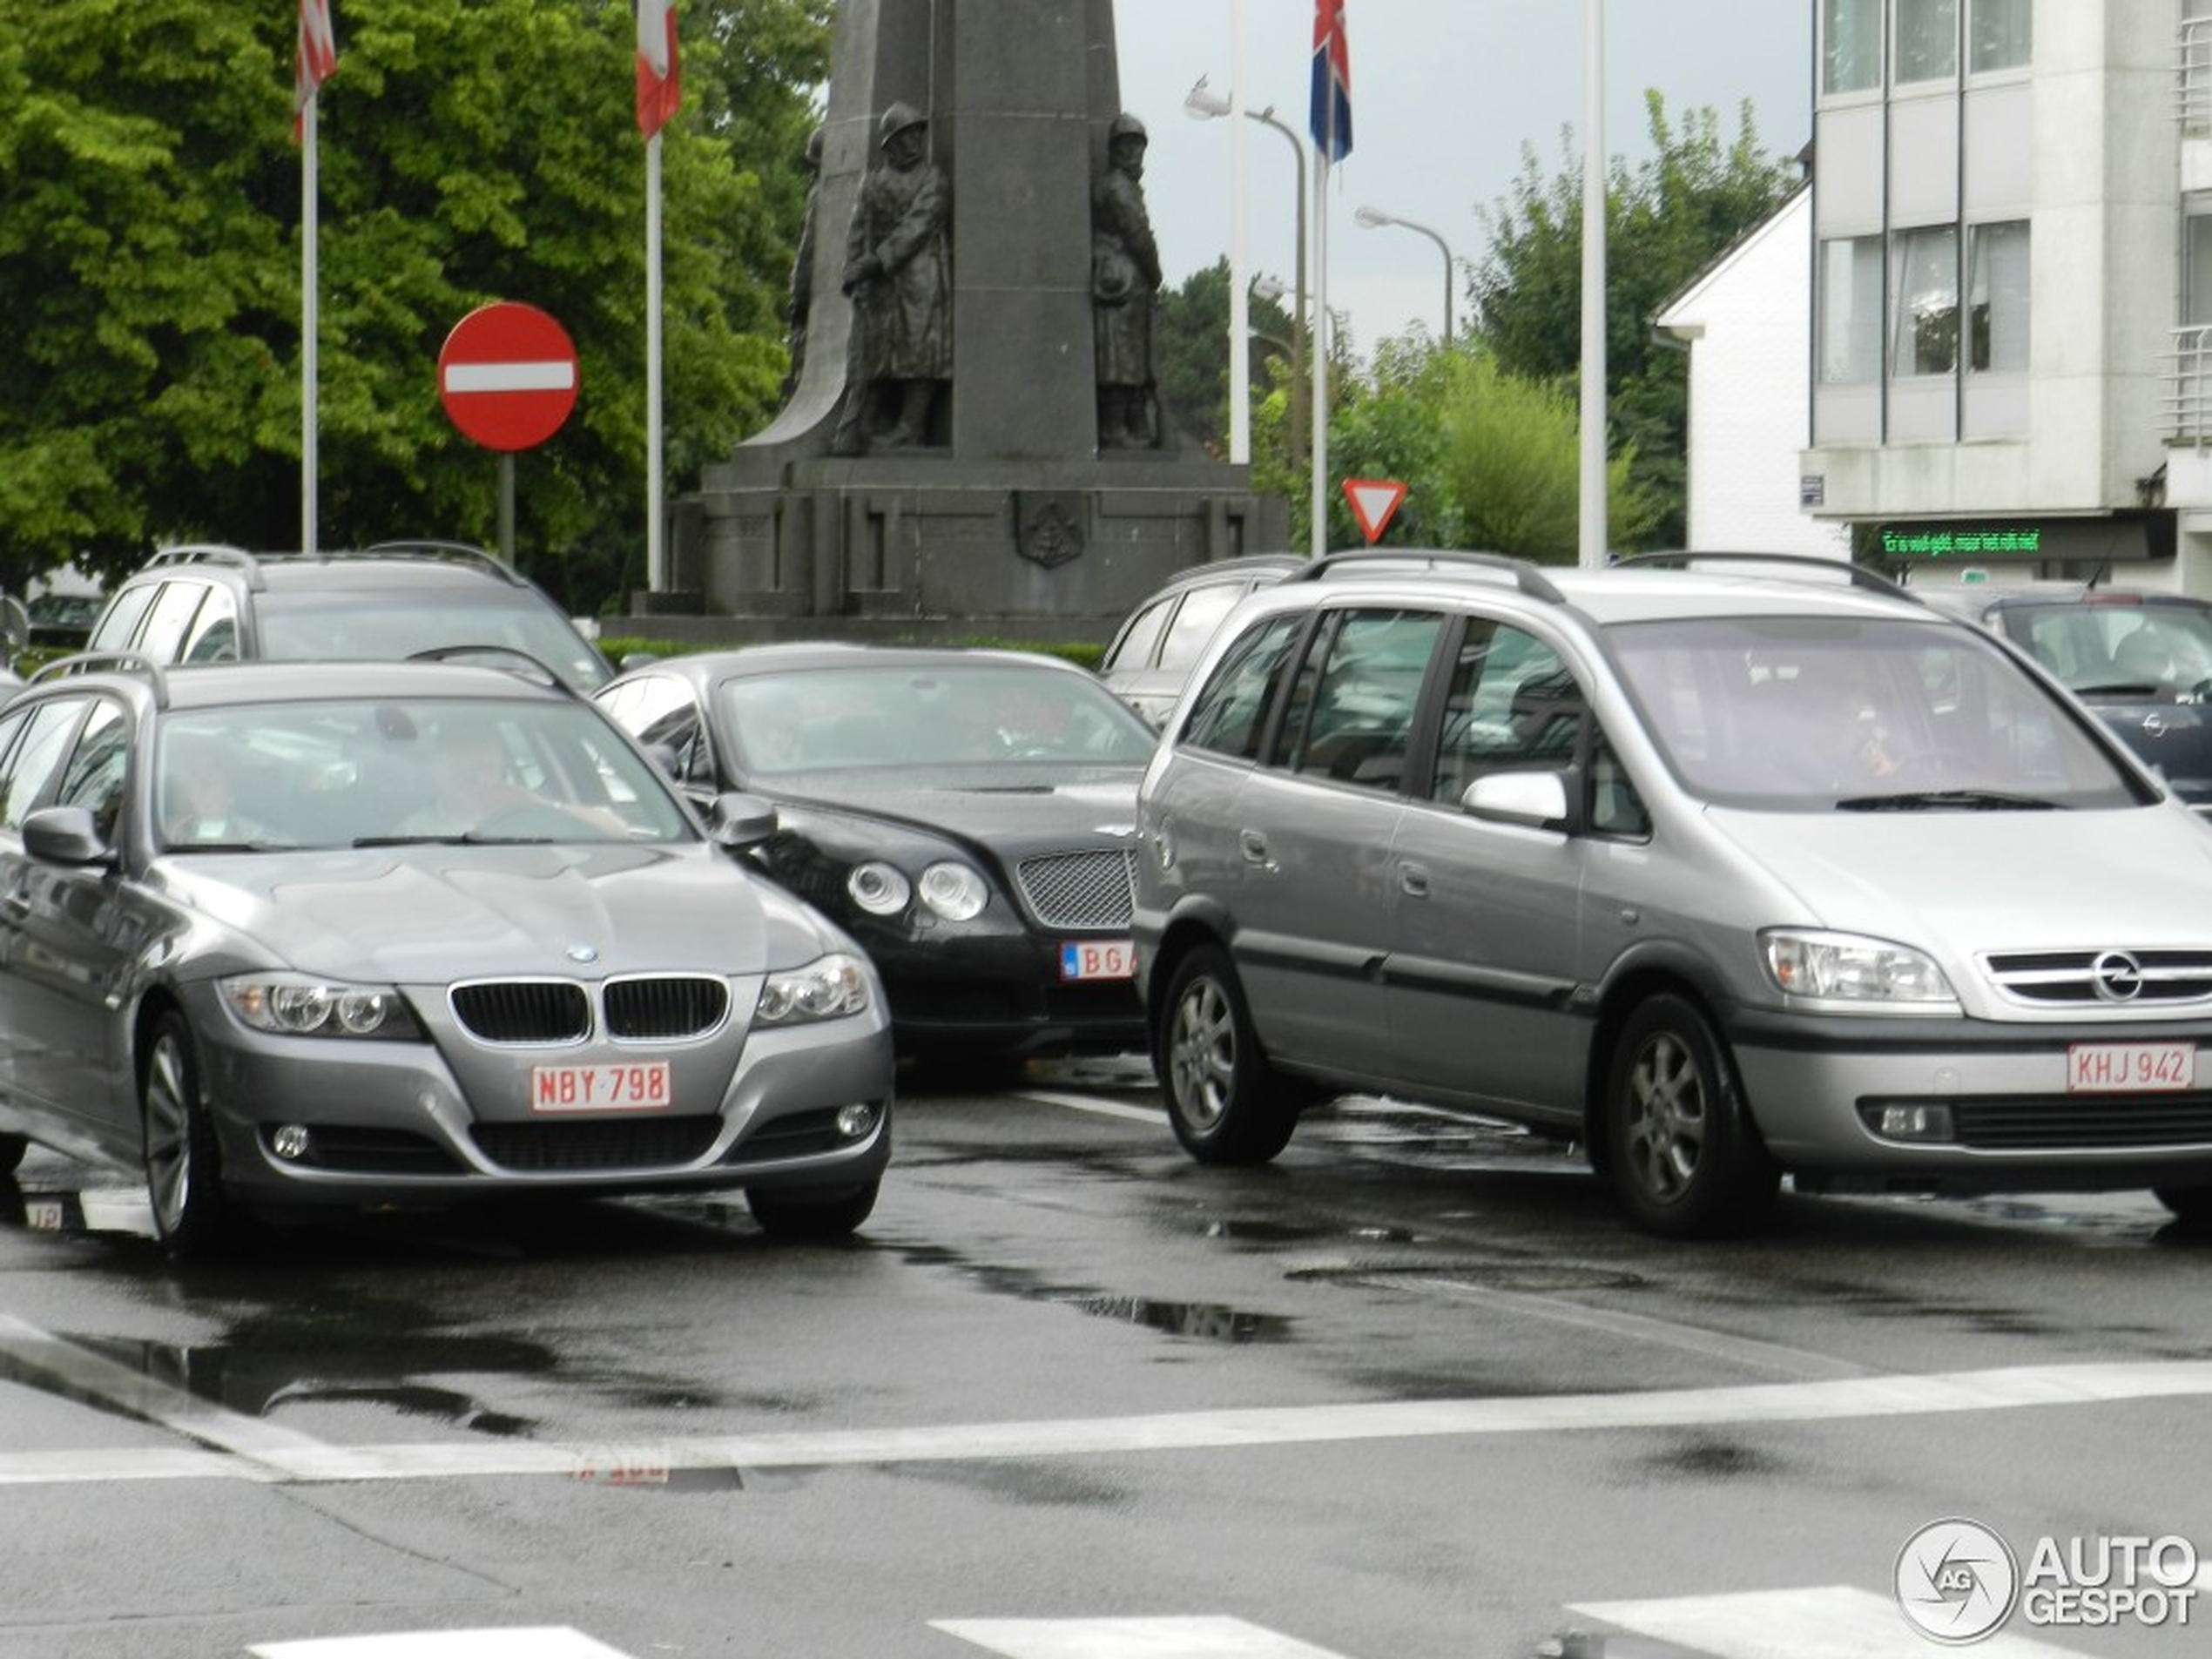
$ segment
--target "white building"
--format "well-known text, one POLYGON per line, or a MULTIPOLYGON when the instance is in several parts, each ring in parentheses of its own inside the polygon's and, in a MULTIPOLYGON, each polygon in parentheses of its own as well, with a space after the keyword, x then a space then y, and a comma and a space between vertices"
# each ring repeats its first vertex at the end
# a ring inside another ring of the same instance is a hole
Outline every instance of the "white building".
POLYGON ((1656 326, 1689 347, 1686 546, 1704 550, 1752 550, 1844 557, 1850 552, 1846 526, 1808 516, 1800 505, 1800 460, 1804 432, 1811 307, 1811 192, 1800 188, 1773 214, 1747 233, 1658 314, 1656 326))
POLYGON ((1816 0, 1810 444, 1799 462, 1808 509, 1825 518, 1875 527, 1889 553, 1914 563, 2010 565, 2016 575, 2086 577, 2101 569, 2130 585, 2212 591, 2212 0, 1816 0))

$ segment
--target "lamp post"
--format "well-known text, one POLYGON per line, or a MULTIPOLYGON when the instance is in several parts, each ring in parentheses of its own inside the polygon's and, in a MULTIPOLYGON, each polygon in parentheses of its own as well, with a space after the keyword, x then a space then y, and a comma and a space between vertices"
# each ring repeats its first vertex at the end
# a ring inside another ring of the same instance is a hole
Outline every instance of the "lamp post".
MULTIPOLYGON (((1293 333, 1289 409, 1289 455, 1293 471, 1305 465, 1302 421, 1305 374, 1304 319, 1306 307, 1307 231, 1305 143, 1295 130, 1276 117, 1272 105, 1258 111, 1244 109, 1244 115, 1282 134, 1291 147, 1296 165, 1296 214, 1294 279, 1297 314, 1293 333)), ((1219 118, 1233 113, 1231 101, 1211 91, 1203 75, 1186 97, 1184 109, 1195 119, 1219 118)), ((1249 386, 1238 388, 1238 395, 1249 397, 1249 386)))
POLYGON ((1440 234, 1427 226, 1364 205, 1355 211, 1354 219, 1365 229, 1394 226, 1417 232, 1434 242, 1444 256, 1445 277, 1442 343, 1448 349, 1453 339, 1453 285, 1455 264, 1452 250, 1440 234))

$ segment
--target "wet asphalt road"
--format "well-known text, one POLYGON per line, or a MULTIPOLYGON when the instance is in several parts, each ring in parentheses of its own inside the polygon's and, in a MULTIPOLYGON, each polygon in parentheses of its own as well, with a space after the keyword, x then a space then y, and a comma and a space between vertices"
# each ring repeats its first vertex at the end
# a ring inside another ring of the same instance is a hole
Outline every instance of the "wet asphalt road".
MULTIPOLYGON (((1899 1610, 1901 1553, 1919 1528, 1956 1516, 1994 1528, 2028 1569, 2040 1539, 2084 1540, 2117 1584, 2114 1538, 2212 1541, 2212 1238, 2180 1231, 2147 1195, 1956 1203, 1792 1198, 1761 1238, 1683 1247, 1629 1232, 1581 1165, 1551 1147, 1373 1102, 1339 1102, 1264 1170, 1204 1170, 1176 1149, 1142 1071, 1114 1066, 1037 1069, 1017 1091, 910 1095, 884 1200, 859 1239, 836 1248, 770 1244, 734 1198, 368 1224, 272 1234, 265 1260, 185 1271, 163 1263, 130 1193, 82 1190, 73 1165, 34 1155, 0 1242, 0 1659, 570 1659, 719 1654, 819 1659, 1921 1659, 1941 1653, 1899 1610)), ((2136 1575, 2168 1595, 2161 1622, 2009 1623, 1973 1652, 1988 1659, 2174 1659, 2212 1650, 2195 1595, 2136 1575)), ((1952 1588, 1944 1614, 1969 1620, 1987 1575, 1952 1588)))

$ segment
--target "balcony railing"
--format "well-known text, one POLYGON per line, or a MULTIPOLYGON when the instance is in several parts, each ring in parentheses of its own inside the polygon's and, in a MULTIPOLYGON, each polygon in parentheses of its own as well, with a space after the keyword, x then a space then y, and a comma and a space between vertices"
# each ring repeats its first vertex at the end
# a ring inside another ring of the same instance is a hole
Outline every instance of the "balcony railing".
POLYGON ((2167 435, 2171 443, 2202 446, 2212 442, 2212 323, 2180 327, 2172 331, 2171 374, 2163 401, 2167 435))
POLYGON ((2195 17, 2182 21, 2177 41, 2175 91, 2177 118, 2184 134, 2196 136, 2212 135, 2212 17, 2195 17))

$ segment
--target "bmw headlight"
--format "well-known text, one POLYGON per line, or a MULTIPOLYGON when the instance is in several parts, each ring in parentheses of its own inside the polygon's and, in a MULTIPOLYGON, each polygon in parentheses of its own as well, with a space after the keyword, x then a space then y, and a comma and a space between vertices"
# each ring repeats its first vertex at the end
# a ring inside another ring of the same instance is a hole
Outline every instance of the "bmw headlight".
POLYGON ((1890 941, 1850 934, 1811 931, 1771 930, 1762 935, 1766 970, 1779 990, 1792 997, 1849 1003, 1876 1004, 1899 1009, 1952 1008, 1957 999, 1940 968, 1924 952, 1890 941))
POLYGON ((422 1034, 406 1002, 395 988, 320 981, 304 975, 265 974, 229 978, 219 982, 220 994, 233 1015, 250 1028, 274 1035, 390 1040, 419 1040, 422 1034))
POLYGON ((870 1001, 868 975, 860 959, 844 953, 832 953, 797 969, 772 973, 765 979, 755 1010, 755 1023, 765 1026, 790 1026, 845 1016, 866 1010, 870 1001))
POLYGON ((987 907, 990 887, 981 875, 969 866, 954 861, 943 861, 930 865, 923 873, 918 887, 923 902, 930 910, 955 923, 972 920, 987 907))
POLYGON ((906 907, 912 895, 912 887, 906 876, 894 866, 880 860, 871 860, 854 867, 846 878, 847 894, 858 907, 871 914, 881 916, 897 914, 906 907))

